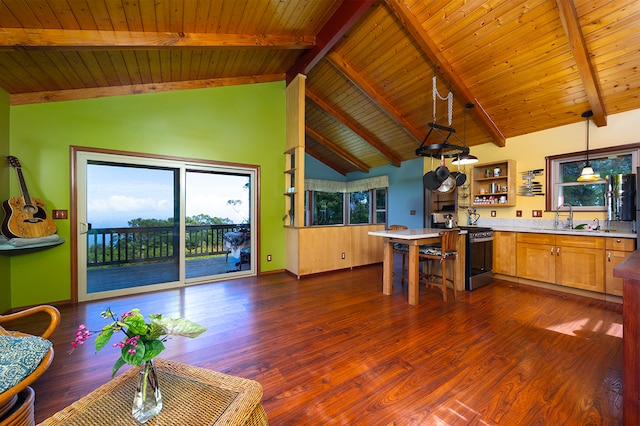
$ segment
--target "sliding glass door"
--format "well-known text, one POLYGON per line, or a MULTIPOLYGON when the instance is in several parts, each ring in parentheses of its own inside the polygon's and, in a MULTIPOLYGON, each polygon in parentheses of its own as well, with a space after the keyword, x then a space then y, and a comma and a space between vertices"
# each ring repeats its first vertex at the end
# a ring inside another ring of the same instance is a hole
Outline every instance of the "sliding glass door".
POLYGON ((207 282, 230 277, 255 274, 255 240, 252 236, 256 169, 224 166, 81 151, 76 153, 77 185, 78 300, 87 300, 207 282))

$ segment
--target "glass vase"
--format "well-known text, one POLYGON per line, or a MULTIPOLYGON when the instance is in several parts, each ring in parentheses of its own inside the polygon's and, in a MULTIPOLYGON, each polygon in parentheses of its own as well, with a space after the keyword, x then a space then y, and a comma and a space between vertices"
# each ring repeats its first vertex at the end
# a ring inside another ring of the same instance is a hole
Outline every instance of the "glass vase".
POLYGON ((152 418, 159 414, 163 406, 161 393, 153 360, 149 360, 142 363, 139 374, 135 397, 133 402, 132 411, 133 418, 139 423, 143 424, 147 422, 152 418))

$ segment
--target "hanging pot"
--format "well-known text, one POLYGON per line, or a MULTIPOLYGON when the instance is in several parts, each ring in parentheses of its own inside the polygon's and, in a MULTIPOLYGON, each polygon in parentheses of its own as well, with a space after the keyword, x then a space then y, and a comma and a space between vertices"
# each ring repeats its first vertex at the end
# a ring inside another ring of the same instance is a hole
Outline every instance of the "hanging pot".
POLYGON ((439 188, 442 182, 437 180, 436 175, 434 171, 428 171, 423 177, 423 183, 424 187, 430 190, 435 190, 439 188))
POLYGON ((461 186, 465 183, 467 178, 466 174, 459 172, 452 172, 451 174, 455 180, 456 186, 461 186))
POLYGON ((445 180, 437 189, 438 192, 443 193, 449 193, 453 191, 455 189, 456 185, 455 179, 451 176, 445 179, 445 180))
POLYGON ((442 183, 443 182, 450 176, 450 172, 446 166, 442 165, 437 168, 435 172, 436 178, 438 180, 442 183))

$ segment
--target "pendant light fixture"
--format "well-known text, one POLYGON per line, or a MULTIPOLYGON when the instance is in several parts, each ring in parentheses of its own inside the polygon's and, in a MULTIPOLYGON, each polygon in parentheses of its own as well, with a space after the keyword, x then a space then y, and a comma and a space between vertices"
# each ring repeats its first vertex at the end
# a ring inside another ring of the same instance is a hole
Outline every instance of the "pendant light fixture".
POLYGON ((599 175, 595 173, 589 161, 589 130, 590 118, 594 113, 590 110, 581 114, 582 117, 586 118, 586 161, 584 166, 580 175, 577 179, 577 181, 582 182, 588 182, 597 181, 601 179, 599 175))
MULTIPOLYGON (((452 162, 453 165, 464 165, 477 163, 479 161, 477 157, 467 152, 467 153, 459 156, 454 160, 452 162)), ((464 105, 465 111, 463 117, 463 142, 464 146, 468 148, 466 141, 466 122, 467 110, 474 107, 474 103, 468 103, 464 105)))

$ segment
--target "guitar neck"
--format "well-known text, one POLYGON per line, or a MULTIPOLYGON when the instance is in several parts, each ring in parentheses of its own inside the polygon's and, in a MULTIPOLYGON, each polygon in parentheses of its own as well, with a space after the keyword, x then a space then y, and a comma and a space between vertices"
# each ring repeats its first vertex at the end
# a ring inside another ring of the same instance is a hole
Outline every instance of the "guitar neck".
POLYGON ((26 205, 32 205, 32 204, 27 188, 22 172, 21 167, 15 167, 17 173, 20 186, 23 197, 26 205))

